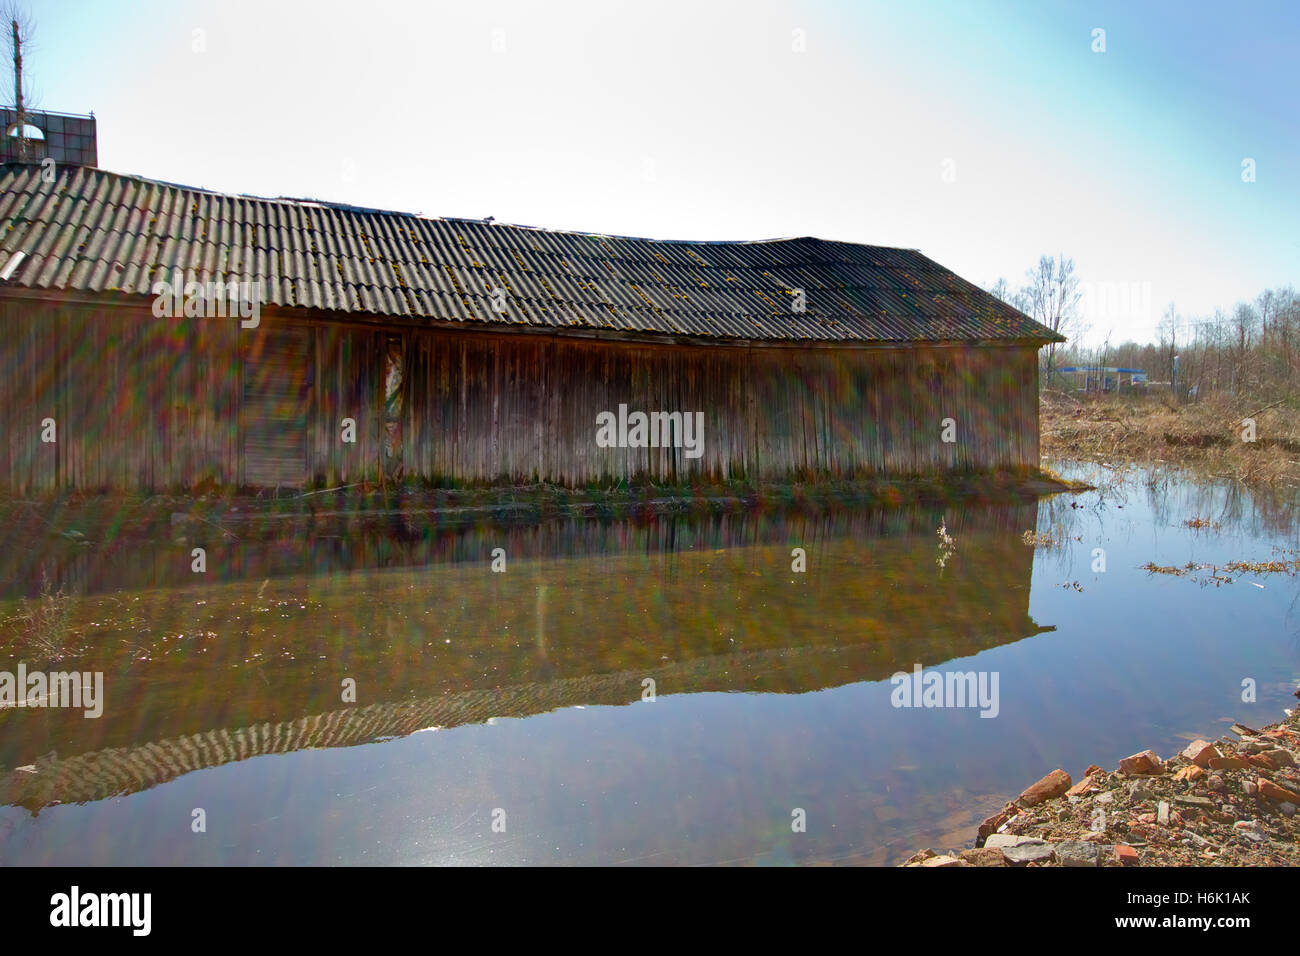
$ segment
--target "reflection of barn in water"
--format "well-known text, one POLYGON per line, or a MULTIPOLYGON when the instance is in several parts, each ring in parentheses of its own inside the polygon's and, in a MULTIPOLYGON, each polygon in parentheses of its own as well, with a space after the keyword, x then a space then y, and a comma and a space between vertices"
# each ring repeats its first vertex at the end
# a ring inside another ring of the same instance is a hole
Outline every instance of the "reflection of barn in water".
MULTIPOLYGON (((666 518, 642 524, 569 521, 513 529, 512 552, 548 560, 514 558, 508 575, 452 564, 374 574, 277 580, 267 594, 319 597, 321 612, 305 611, 296 626, 313 647, 335 647, 321 638, 337 625, 341 608, 356 607, 366 626, 349 627, 345 671, 382 702, 349 708, 339 704, 336 660, 321 666, 312 653, 293 660, 245 663, 249 645, 226 639, 211 642, 205 653, 137 664, 112 651, 77 664, 106 670, 108 708, 96 722, 49 710, 0 715, 0 723, 24 720, 24 734, 0 734, 0 799, 36 809, 53 801, 83 801, 146 788, 192 770, 266 753, 365 743, 433 726, 452 726, 506 716, 524 717, 567 706, 636 702, 649 676, 661 695, 722 691, 797 693, 881 679, 920 660, 931 667, 1042 632, 1027 612, 1033 552, 1019 540, 1024 529, 1034 527, 1037 505, 1030 503, 951 510, 944 516, 959 552, 941 571, 936 562, 937 511, 919 508, 846 512, 818 516, 738 514, 697 522, 666 518), (426 640, 431 606, 457 637, 453 646, 426 640), (790 573, 790 551, 795 544, 808 550, 809 572, 790 573), (408 641, 407 626, 418 627, 418 640, 408 641), (35 773, 12 769, 36 763, 35 773)), ((498 535, 469 527, 439 539, 418 537, 399 545, 405 560, 481 560, 498 535)), ((251 578, 203 589, 207 604, 244 610, 262 585, 260 565, 251 578)), ((175 627, 193 618, 179 589, 160 592, 159 606, 175 605, 175 627)))
MULTIPOLYGON (((503 547, 512 558, 576 557, 626 552, 665 553, 702 548, 722 548, 769 542, 785 533, 805 544, 840 535, 850 524, 865 536, 920 534, 924 511, 909 507, 850 511, 839 505, 826 514, 744 510, 707 515, 647 513, 626 520, 597 517, 540 518, 529 504, 515 511, 502 505, 463 515, 402 512, 281 516, 264 521, 254 512, 244 522, 229 514, 219 524, 177 515, 174 523, 136 524, 136 537, 107 543, 93 547, 50 536, 33 549, 0 553, 0 597, 35 596, 44 585, 69 594, 90 595, 119 590, 190 586, 195 582, 187 552, 192 545, 205 547, 207 581, 239 581, 488 560, 492 548, 503 547)), ((1020 532, 1034 523, 1035 508, 1023 504, 1015 524, 1020 532)), ((579 515, 596 510, 574 506, 579 515)))

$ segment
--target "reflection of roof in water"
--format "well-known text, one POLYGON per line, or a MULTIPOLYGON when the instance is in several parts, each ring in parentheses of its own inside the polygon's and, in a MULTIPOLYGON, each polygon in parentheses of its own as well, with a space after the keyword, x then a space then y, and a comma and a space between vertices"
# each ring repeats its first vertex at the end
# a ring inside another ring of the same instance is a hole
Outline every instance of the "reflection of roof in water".
MULTIPOLYGON (((525 717, 576 705, 624 705, 641 699, 644 679, 653 677, 657 694, 739 691, 801 693, 862 681, 883 680, 896 671, 891 646, 875 642, 841 647, 797 647, 713 656, 647 670, 627 671, 529 683, 501 689, 478 689, 426 699, 361 706, 286 721, 210 731, 127 747, 106 749, 61 759, 51 755, 0 777, 0 804, 22 806, 34 812, 57 803, 82 803, 145 790, 190 772, 269 754, 280 754, 312 748, 345 747, 405 736, 423 729, 482 723, 493 717, 525 717)), ((958 640, 919 637, 910 648, 923 660, 943 646, 950 660, 1052 629, 1039 627, 1026 617, 1024 632, 986 639, 970 636, 958 640)))

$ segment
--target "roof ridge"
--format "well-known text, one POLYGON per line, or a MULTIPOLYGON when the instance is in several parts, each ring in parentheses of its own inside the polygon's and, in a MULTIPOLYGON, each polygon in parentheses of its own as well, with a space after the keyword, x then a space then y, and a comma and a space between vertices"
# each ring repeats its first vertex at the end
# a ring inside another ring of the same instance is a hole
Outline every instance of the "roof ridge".
POLYGON ((31 163, 1 166, 0 219, 10 227, 0 239, 0 283, 6 289, 146 296, 158 274, 184 269, 188 277, 255 280, 264 306, 420 320, 689 336, 713 340, 859 342, 1061 341, 1058 335, 918 251, 805 236, 753 241, 655 240, 395 212, 299 199, 237 195, 84 166, 62 167, 53 185, 31 163))
POLYGON ((810 235, 777 237, 761 239, 668 239, 584 230, 569 229, 451 216, 427 216, 422 213, 372 207, 310 197, 264 196, 248 193, 238 193, 180 183, 132 173, 125 173, 98 167, 77 167, 93 174, 223 198, 285 204, 300 208, 324 208, 367 215, 395 216, 426 221, 487 225, 564 235, 586 236, 627 241, 685 245, 722 246, 766 245, 782 243, 806 242, 849 245, 861 248, 919 252, 913 248, 826 238, 810 235))

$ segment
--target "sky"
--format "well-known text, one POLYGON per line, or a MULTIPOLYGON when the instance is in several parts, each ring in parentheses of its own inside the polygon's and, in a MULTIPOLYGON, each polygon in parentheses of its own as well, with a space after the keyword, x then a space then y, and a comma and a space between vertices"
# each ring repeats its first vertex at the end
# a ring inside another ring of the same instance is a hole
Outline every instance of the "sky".
POLYGON ((1043 253, 1070 256, 1083 282, 1086 344, 1151 339, 1169 302, 1190 323, 1278 285, 1300 284, 1300 3, 1012 2, 714 0, 354 3, 226 0, 42 1, 28 5, 37 26, 24 62, 40 108, 97 116, 101 167, 231 193, 309 198, 384 209, 662 239, 735 240, 804 236, 913 248, 984 287, 1005 276, 1014 287, 1043 253))

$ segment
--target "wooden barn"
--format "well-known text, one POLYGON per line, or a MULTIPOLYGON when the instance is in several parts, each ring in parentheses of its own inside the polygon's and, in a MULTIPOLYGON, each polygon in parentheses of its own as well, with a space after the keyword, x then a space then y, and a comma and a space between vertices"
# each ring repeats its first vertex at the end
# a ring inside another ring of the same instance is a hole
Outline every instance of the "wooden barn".
POLYGON ((227 195, 79 166, 0 166, 0 409, 0 486, 15 491, 335 486, 360 481, 540 481, 569 485, 648 478, 657 482, 919 474, 1038 466, 1037 350, 1059 336, 916 251, 801 238, 758 242, 656 241, 404 214, 310 201, 227 195))

